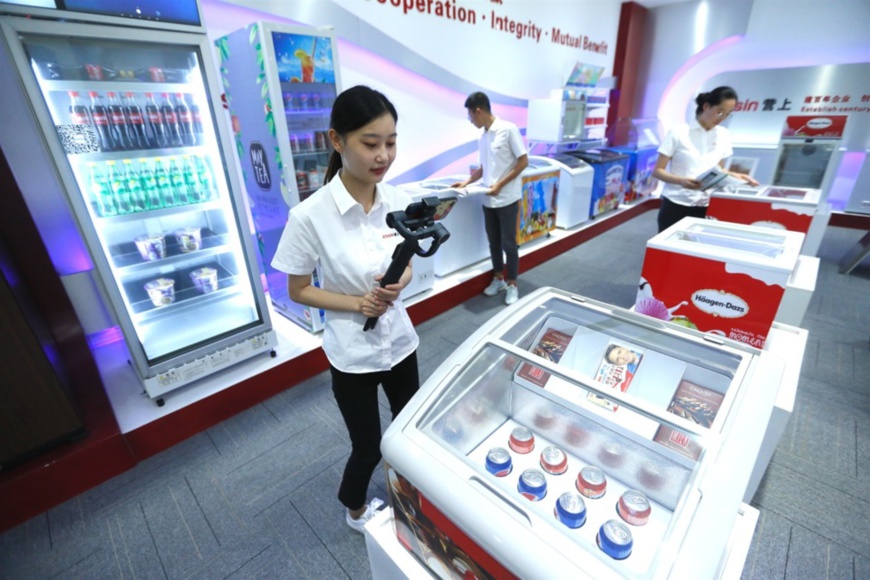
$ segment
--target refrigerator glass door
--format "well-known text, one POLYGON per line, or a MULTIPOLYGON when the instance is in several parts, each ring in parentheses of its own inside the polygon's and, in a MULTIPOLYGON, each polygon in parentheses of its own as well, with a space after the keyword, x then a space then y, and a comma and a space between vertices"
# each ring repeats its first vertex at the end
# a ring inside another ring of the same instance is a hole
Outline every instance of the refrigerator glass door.
POLYGON ((835 143, 822 143, 810 141, 791 143, 782 143, 779 160, 777 165, 772 183, 778 185, 811 188, 820 188, 822 184, 830 159, 837 147, 835 143))
POLYGON ((73 34, 73 26, 57 25, 58 35, 19 31, 19 38, 53 125, 45 130, 56 134, 72 172, 77 187, 68 191, 71 203, 112 302, 130 349, 140 366, 150 367, 190 353, 205 345, 265 324, 240 231, 246 231, 238 220, 211 107, 199 37, 188 36, 188 45, 126 40, 114 28, 103 37, 73 34))
POLYGON ((322 186, 330 151, 328 139, 329 120, 332 106, 337 90, 331 37, 275 31, 269 31, 273 45, 291 151, 295 168, 295 176, 300 202, 322 186))

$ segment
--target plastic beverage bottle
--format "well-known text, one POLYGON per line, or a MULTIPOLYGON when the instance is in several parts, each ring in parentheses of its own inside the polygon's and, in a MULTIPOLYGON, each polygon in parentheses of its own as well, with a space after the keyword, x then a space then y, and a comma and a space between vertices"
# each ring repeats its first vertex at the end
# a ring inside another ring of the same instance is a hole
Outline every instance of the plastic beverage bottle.
POLYGON ((115 92, 108 92, 109 105, 108 106, 110 122, 113 134, 118 149, 130 150, 139 148, 139 144, 135 140, 135 136, 131 131, 129 123, 124 108, 119 101, 115 92))
POLYGON ((153 148, 163 148, 169 146, 165 123, 160 107, 156 104, 152 93, 146 93, 147 100, 145 108, 147 124, 150 133, 149 140, 153 148))
POLYGON ((71 91, 67 93, 70 97, 70 105, 71 123, 79 125, 90 125, 92 124, 88 109, 88 108, 79 101, 79 93, 75 91, 71 91))
POLYGON ((195 158, 195 168, 198 180, 201 186, 203 192, 204 200, 216 199, 218 195, 211 170, 206 160, 201 156, 197 155, 195 158))
POLYGON ((190 193, 181 170, 176 163, 175 159, 171 159, 168 167, 170 181, 173 192, 178 205, 185 205, 191 203, 190 193))
POLYGON ((129 123, 130 131, 137 148, 142 149, 146 149, 155 146, 149 138, 146 129, 145 119, 141 107, 135 102, 132 91, 124 93, 124 110, 129 123))
POLYGON ((139 170, 140 180, 147 208, 153 210, 161 208, 163 203, 154 173, 144 159, 139 159, 139 170))
POLYGON ((157 188, 159 195, 162 200, 162 207, 171 207, 177 205, 169 175, 160 158, 154 159, 154 172, 157 188))
POLYGON ((166 130, 167 138, 169 142, 169 146, 175 147, 179 147, 183 145, 180 130, 178 116, 175 108, 170 101, 168 93, 162 93, 162 101, 160 105, 160 111, 162 114, 166 130))
POLYGON ((122 170, 118 169, 115 161, 108 161, 108 181, 119 215, 127 214, 133 212, 133 205, 127 188, 122 170))
POLYGON ((199 203, 207 200, 197 174, 195 170, 194 165, 191 161, 190 156, 185 156, 182 165, 182 169, 184 180, 190 195, 190 199, 192 203, 199 203))
POLYGON ((90 174, 89 177, 89 188, 95 204, 97 214, 102 217, 107 217, 117 215, 117 208, 115 204, 114 198, 108 184, 106 177, 99 168, 96 163, 92 162, 89 165, 90 174))
POLYGON ((182 141, 185 146, 194 146, 196 142, 194 134, 193 120, 192 113, 187 104, 182 93, 176 93, 175 105, 175 109, 178 119, 178 125, 182 141))
POLYGON ((132 212, 141 212, 147 210, 147 204, 146 199, 141 182, 141 177, 138 172, 134 167, 130 159, 123 159, 124 169, 124 178, 131 204, 132 212))
POLYGON ((189 108, 191 113, 194 139, 196 145, 202 145, 204 142, 204 136, 201 112, 199 107, 194 100, 192 95, 186 95, 185 98, 189 97, 189 108))
POLYGON ((91 99, 90 114, 93 124, 97 132, 102 151, 112 151, 117 150, 110 123, 108 109, 102 102, 97 92, 91 91, 89 95, 91 99))

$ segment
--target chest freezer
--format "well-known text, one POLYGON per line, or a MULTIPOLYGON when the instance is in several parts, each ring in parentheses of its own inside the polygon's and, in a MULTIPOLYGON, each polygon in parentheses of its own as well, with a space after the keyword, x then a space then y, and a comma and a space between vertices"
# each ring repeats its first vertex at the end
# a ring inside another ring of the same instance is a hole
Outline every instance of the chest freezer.
POLYGON ((568 229, 589 220, 592 190, 593 170, 591 166, 579 158, 562 153, 553 153, 547 156, 529 156, 529 162, 544 166, 548 165, 560 171, 560 177, 556 199, 556 228, 568 229))
POLYGON ((557 215, 557 197, 560 189, 561 171, 549 163, 530 159, 529 164, 521 173, 522 189, 517 228, 517 243, 521 245, 538 238, 547 235, 556 227, 557 215))
POLYGON ((757 188, 741 188, 734 191, 716 191, 711 194, 707 217, 723 221, 777 229, 808 233, 819 206, 821 191, 817 189, 777 186, 764 186, 757 188))
POLYGON ((795 269, 804 237, 802 233, 692 218, 684 219, 653 237, 647 242, 635 310, 644 314, 746 343, 756 348, 762 348, 768 331, 780 306, 787 285, 795 269))
POLYGON ((785 364, 775 355, 548 287, 532 293, 482 326, 439 367, 385 433, 382 444, 396 536, 400 543, 437 577, 515 578, 715 578, 722 572, 728 541, 764 434, 785 364))
MULTIPOLYGON (((451 234, 450 240, 441 247, 432 258, 427 258, 431 263, 435 276, 444 277, 489 257, 489 252, 482 209, 484 201, 484 195, 471 195, 459 198, 450 212, 441 222, 451 234)), ((444 191, 454 183, 464 181, 467 175, 456 175, 398 185, 416 199, 434 195, 441 197, 452 194, 444 191)), ((414 269, 416 270, 418 262, 423 260, 415 260, 414 269)))
POLYGON ((586 150, 582 151, 571 151, 570 154, 590 164, 593 168, 594 172, 590 209, 590 217, 594 217, 607 211, 616 209, 624 200, 625 194, 629 187, 628 178, 630 160, 628 155, 606 150, 586 150))

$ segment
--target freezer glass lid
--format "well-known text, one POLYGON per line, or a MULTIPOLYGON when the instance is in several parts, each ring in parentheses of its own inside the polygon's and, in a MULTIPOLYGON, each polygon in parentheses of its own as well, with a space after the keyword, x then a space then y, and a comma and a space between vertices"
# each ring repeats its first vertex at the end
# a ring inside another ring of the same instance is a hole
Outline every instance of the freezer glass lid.
POLYGON ((784 253, 785 237, 775 234, 771 234, 697 224, 671 234, 668 239, 672 241, 687 242, 747 253, 770 258, 777 258, 784 253))
POLYGON ((761 196, 763 197, 780 199, 804 201, 810 192, 806 190, 780 187, 769 187, 762 192, 761 196))

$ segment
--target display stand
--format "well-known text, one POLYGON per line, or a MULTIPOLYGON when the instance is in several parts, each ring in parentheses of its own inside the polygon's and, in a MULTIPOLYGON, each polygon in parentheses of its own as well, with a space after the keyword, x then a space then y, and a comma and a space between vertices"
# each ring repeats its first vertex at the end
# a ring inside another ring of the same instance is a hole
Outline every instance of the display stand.
POLYGON ((799 255, 794 269, 789 279, 774 320, 780 323, 800 327, 816 286, 820 262, 819 258, 809 256, 799 255))
POLYGON ((839 274, 850 274, 854 268, 858 266, 862 261, 870 255, 870 232, 867 232, 843 257, 839 264, 839 274))
MULTIPOLYGON (((426 568, 399 543, 394 530, 392 508, 387 508, 382 510, 365 525, 366 546, 373 580, 393 580, 399 578, 432 578, 432 573, 426 568)), ((749 550, 759 515, 759 510, 746 504, 741 504, 723 555, 723 564, 718 578, 722 580, 736 580, 740 578, 749 550)))
POLYGON ((771 460, 793 410, 805 350, 809 331, 791 326, 774 322, 768 335, 764 350, 793 363, 786 366, 780 383, 767 427, 743 498, 744 502, 750 502, 754 496, 771 460))

